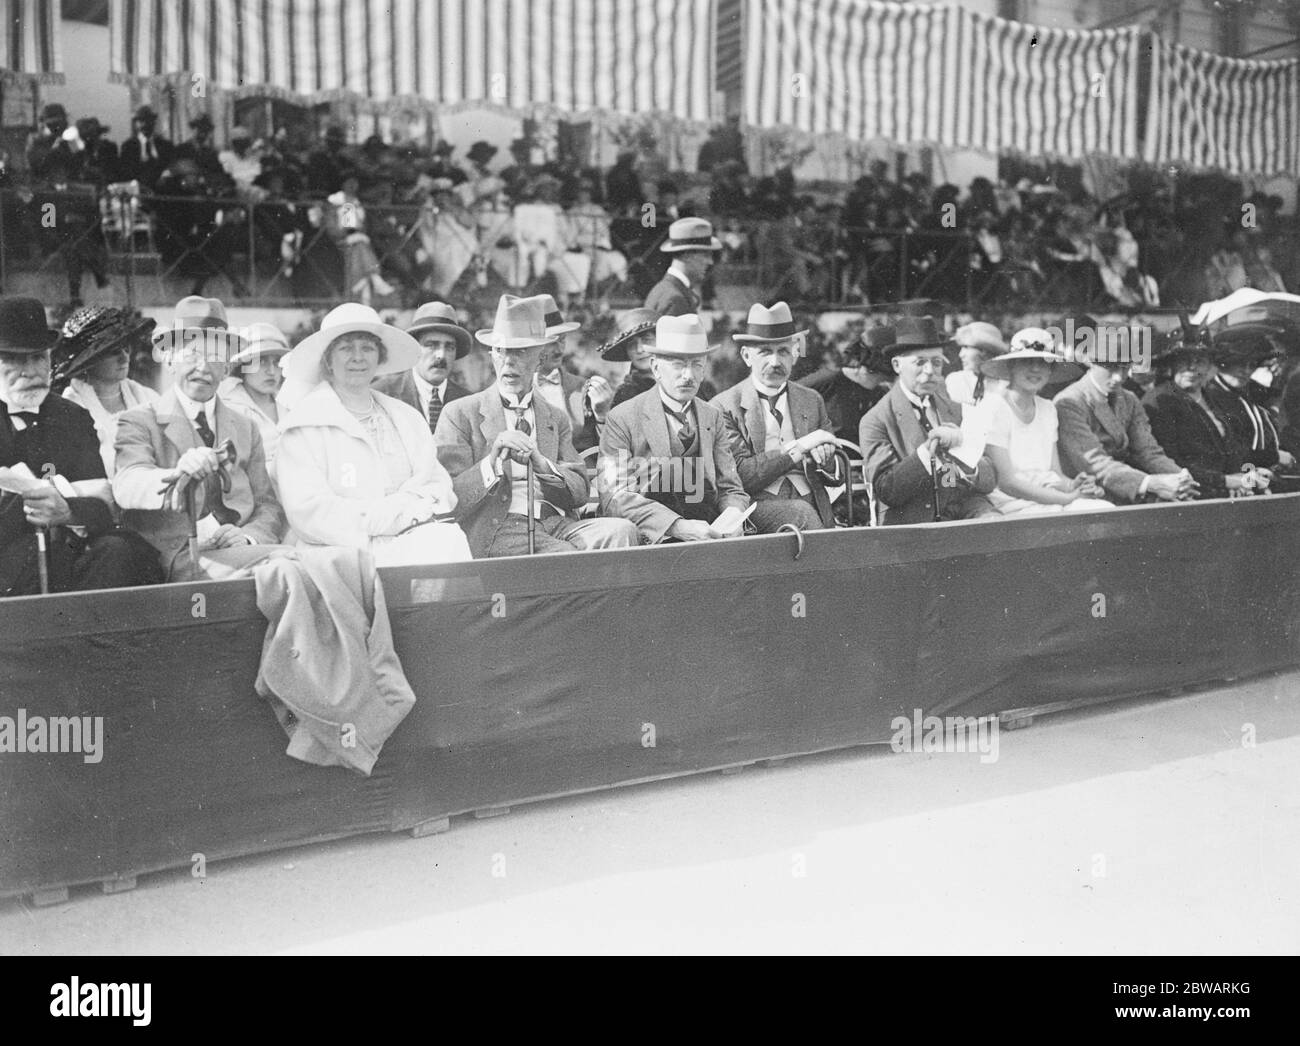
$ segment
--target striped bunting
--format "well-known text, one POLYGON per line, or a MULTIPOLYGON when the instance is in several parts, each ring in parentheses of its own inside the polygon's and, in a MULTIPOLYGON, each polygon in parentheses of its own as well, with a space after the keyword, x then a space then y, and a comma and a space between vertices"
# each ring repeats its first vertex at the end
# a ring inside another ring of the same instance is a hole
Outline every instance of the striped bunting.
POLYGON ((1150 163, 1215 169, 1234 174, 1295 174, 1300 168, 1300 61, 1259 61, 1232 59, 1153 39, 1153 71, 1149 101, 1144 159, 1150 163))
POLYGON ((0 18, 0 79, 55 84, 64 83, 62 64, 59 0, 5 0, 0 18))
POLYGON ((1087 152, 1134 157, 1138 151, 1140 32, 1134 28, 1098 31, 1050 30, 977 14, 960 8, 878 3, 867 0, 746 0, 744 110, 748 124, 760 128, 787 128, 810 134, 832 134, 858 140, 878 139, 1044 156, 1077 157, 1087 152))
POLYGON ((517 111, 545 108, 568 112, 662 113, 690 122, 708 122, 711 116, 715 60, 714 0, 640 0, 629 4, 598 0, 111 0, 111 73, 114 80, 135 85, 203 76, 211 86, 245 95, 277 94, 307 102, 347 98, 375 111, 487 104, 517 111))

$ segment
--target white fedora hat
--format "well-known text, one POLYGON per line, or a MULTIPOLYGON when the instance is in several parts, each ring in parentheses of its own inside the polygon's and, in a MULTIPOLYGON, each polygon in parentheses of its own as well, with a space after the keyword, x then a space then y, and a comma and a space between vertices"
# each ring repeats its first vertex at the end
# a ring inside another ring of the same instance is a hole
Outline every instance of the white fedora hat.
POLYGON ((707 355, 713 350, 708 341, 706 329, 697 314, 686 314, 679 316, 663 316, 657 320, 655 328, 655 346, 651 354, 658 356, 689 358, 707 355))
POLYGON ((287 337, 281 329, 270 323, 256 322, 238 331, 246 340, 248 346, 228 361, 231 366, 250 362, 266 357, 287 355, 291 350, 287 337))
POLYGON ((714 236, 712 224, 705 219, 694 217, 686 217, 674 221, 669 228, 669 239, 661 246, 660 251, 670 253, 688 251, 722 251, 722 243, 714 236))
POLYGON ((493 327, 478 330, 474 336, 481 343, 492 347, 513 348, 523 348, 553 344, 558 337, 547 329, 545 296, 535 296, 523 298, 507 294, 500 297, 493 327))
POLYGON ((782 301, 776 303, 769 309, 758 303, 751 306, 745 325, 746 329, 745 333, 733 334, 732 340, 739 344, 786 341, 807 332, 807 328, 799 329, 793 320, 791 311, 787 303, 782 301))
POLYGON ((302 341, 283 359, 286 377, 314 385, 325 379, 320 365, 325 351, 334 339, 344 334, 362 332, 376 335, 385 347, 388 358, 378 366, 377 375, 398 373, 412 368, 420 355, 419 343, 410 334, 383 322, 374 309, 358 303, 344 303, 331 311, 323 319, 319 330, 302 341))

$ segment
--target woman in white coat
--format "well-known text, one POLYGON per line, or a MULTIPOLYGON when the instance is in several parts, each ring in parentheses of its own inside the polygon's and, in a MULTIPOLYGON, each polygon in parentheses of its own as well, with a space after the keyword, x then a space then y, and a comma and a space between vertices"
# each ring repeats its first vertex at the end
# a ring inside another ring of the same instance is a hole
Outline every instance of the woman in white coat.
POLYGON ((414 408, 370 388, 374 376, 411 369, 419 355, 419 346, 410 335, 382 322, 373 308, 348 302, 326 315, 319 331, 301 342, 285 360, 289 380, 314 386, 282 421, 277 473, 281 501, 293 530, 302 544, 369 548, 379 566, 465 561, 472 557, 464 534, 455 523, 445 519, 457 505, 450 477, 439 463, 427 421, 414 408))

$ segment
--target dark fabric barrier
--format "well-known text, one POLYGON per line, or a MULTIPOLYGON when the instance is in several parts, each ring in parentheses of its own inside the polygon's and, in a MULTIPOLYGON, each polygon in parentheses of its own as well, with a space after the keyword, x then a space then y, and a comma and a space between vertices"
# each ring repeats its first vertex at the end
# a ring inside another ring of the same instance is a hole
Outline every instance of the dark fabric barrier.
POLYGON ((77 754, 0 753, 0 894, 111 878, 363 832, 401 829, 450 814, 781 756, 889 740, 897 714, 980 715, 1047 705, 1066 706, 1286 667, 1300 662, 1300 495, 1246 501, 1137 508, 1104 515, 813 533, 799 561, 789 534, 720 543, 491 561, 384 573, 397 648, 418 700, 366 780, 344 769, 307 767, 284 755, 286 739, 253 688, 264 628, 249 581, 0 601, 0 716, 104 716, 104 758, 89 765, 77 754), (440 601, 420 602, 429 583, 439 587, 440 601))

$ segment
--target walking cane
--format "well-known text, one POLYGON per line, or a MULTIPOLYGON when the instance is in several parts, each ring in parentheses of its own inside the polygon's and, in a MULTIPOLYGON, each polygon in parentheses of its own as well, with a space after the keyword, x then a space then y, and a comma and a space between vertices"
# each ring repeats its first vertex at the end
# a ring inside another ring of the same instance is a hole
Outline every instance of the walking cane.
POLYGON ((939 495, 940 488, 937 467, 937 446, 931 455, 930 468, 930 473, 932 482, 933 502, 933 522, 940 522, 939 495))
POLYGON ((535 536, 536 528, 534 482, 534 467, 530 456, 527 465, 526 479, 527 487, 527 521, 528 555, 535 555, 535 536))
POLYGON ((37 551, 37 560, 40 591, 42 595, 50 594, 50 584, 47 539, 47 528, 38 525, 35 529, 37 551))

